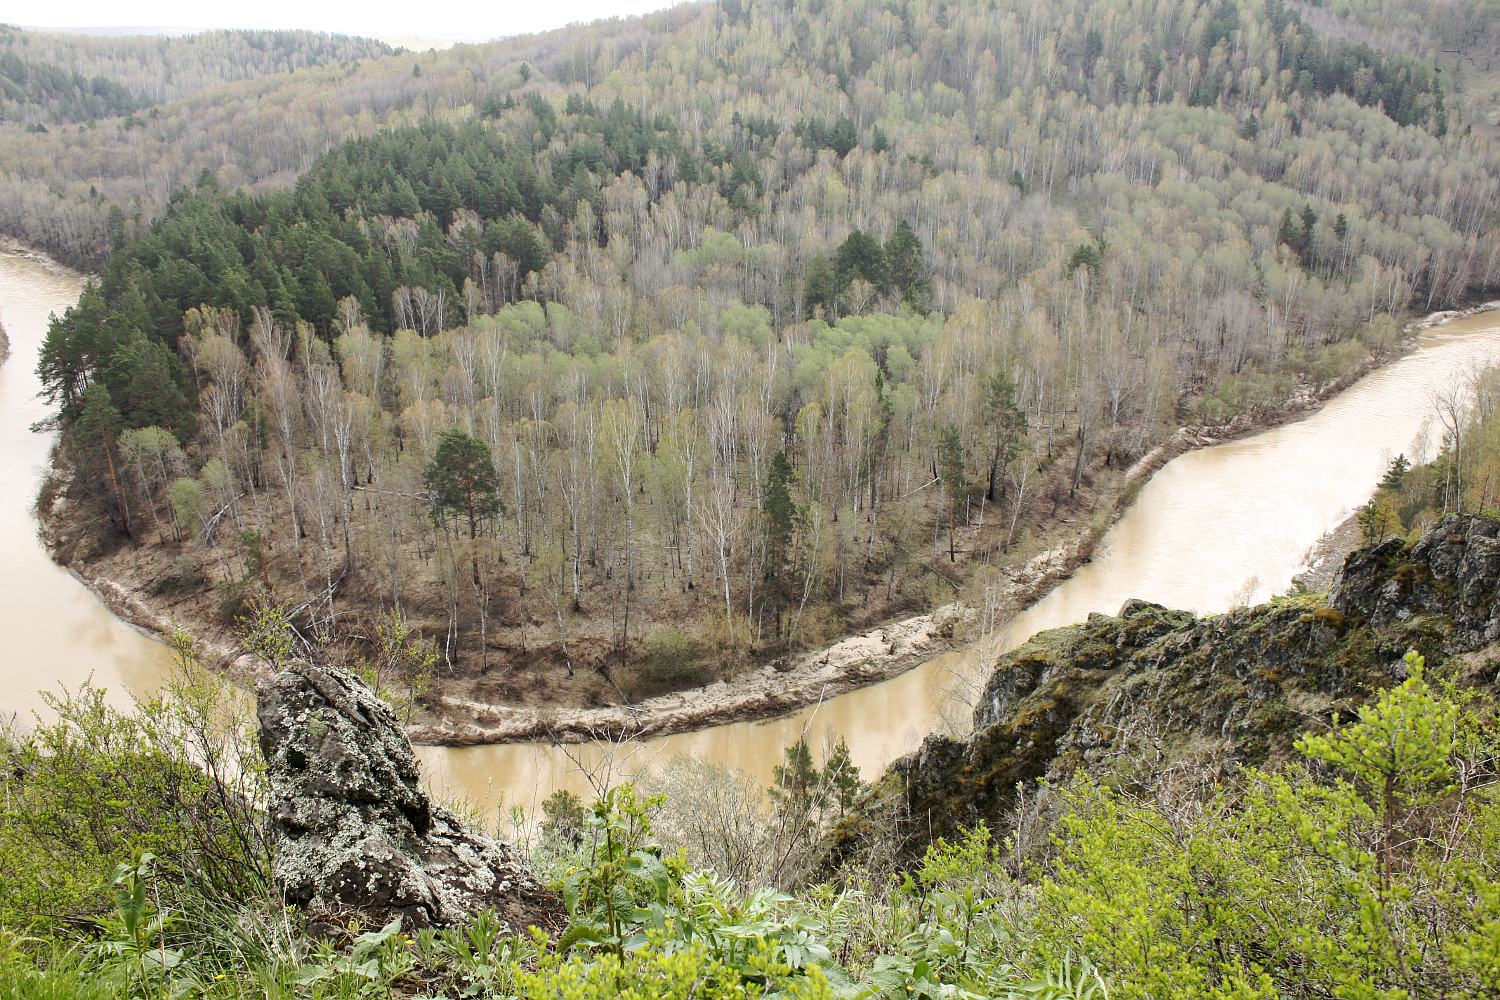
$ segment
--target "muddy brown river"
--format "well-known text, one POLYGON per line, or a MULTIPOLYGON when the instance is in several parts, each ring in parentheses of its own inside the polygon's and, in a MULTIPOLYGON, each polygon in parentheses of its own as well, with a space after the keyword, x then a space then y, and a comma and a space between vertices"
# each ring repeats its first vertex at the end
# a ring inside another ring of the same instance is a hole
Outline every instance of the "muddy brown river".
MULTIPOLYGON (((974 648, 937 657, 898 678, 846 694, 779 720, 729 725, 612 748, 526 744, 419 750, 434 788, 486 811, 514 804, 532 806, 558 788, 588 790, 579 766, 610 769, 617 780, 681 754, 733 766, 766 783, 785 746, 804 733, 816 750, 843 736, 867 777, 917 745, 926 733, 962 719, 968 691, 996 653, 1043 629, 1076 622, 1093 611, 1112 612, 1132 596, 1208 614, 1284 591, 1321 536, 1365 500, 1395 453, 1414 454, 1423 438, 1437 439, 1432 394, 1500 357, 1500 310, 1442 324, 1422 335, 1417 350, 1370 375, 1305 418, 1249 437, 1182 455, 1159 470, 1104 540, 1091 563, 974 648)), ((49 313, 65 309, 78 295, 80 279, 35 258, 0 251, 0 319, 12 341, 11 357, 0 369, 0 633, 7 637, 0 659, 0 713, 28 715, 42 704, 37 690, 94 680, 119 703, 154 686, 168 662, 162 645, 114 618, 79 582, 51 562, 38 538, 31 508, 53 436, 28 429, 47 414, 33 370, 49 313)))

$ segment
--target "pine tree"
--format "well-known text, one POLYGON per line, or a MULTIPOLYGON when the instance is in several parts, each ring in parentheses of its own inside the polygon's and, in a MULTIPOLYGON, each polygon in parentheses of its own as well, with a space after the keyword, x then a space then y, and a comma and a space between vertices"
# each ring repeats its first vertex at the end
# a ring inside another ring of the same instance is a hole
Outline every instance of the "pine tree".
POLYGON ((916 312, 926 312, 931 294, 931 282, 925 263, 923 245, 911 227, 905 220, 901 220, 884 248, 889 290, 916 312))
POLYGON ((822 784, 837 805, 841 816, 847 813, 864 789, 859 769, 854 763, 846 739, 841 735, 823 769, 822 784))
POLYGON ((1027 423, 1025 414, 1017 402, 1015 385, 1002 371, 992 377, 987 389, 986 408, 994 429, 994 447, 988 479, 986 497, 989 502, 998 502, 997 488, 1000 470, 1015 456, 1021 445, 1022 436, 1026 433, 1027 423))
POLYGON ((795 540, 803 515, 791 494, 791 487, 795 482, 795 474, 784 452, 778 452, 772 461, 762 502, 762 511, 766 527, 766 579, 769 599, 775 604, 777 637, 782 635, 783 610, 792 599, 792 582, 795 564, 795 540))
POLYGON ((823 776, 815 765, 805 735, 784 749, 784 762, 773 768, 773 783, 769 791, 772 800, 788 815, 795 831, 800 832, 810 824, 819 806, 823 776))
POLYGON ((890 289, 890 278, 885 248, 873 237, 859 229, 854 229, 838 249, 835 260, 838 292, 841 296, 855 278, 860 278, 870 283, 877 291, 884 292, 890 289))
POLYGON ((1398 454, 1393 460, 1379 483, 1379 489, 1393 492, 1399 490, 1403 483, 1406 475, 1410 471, 1411 464, 1404 454, 1398 454))
MULTIPOLYGON (((425 474, 425 485, 431 496, 431 515, 435 523, 446 524, 448 518, 463 516, 467 522, 469 540, 477 538, 480 521, 496 516, 502 510, 498 479, 488 447, 480 440, 457 428, 441 433, 438 446, 425 474)), ((477 586, 479 578, 477 550, 473 555, 473 578, 477 586)))
POLYGON ((69 427, 67 439, 68 451, 73 460, 86 474, 85 479, 102 478, 107 483, 111 502, 110 517, 118 529, 128 536, 132 534, 129 508, 121 477, 120 463, 116 450, 116 441, 123 427, 123 421, 105 385, 96 382, 83 391, 80 411, 69 427))
POLYGON ((967 491, 964 448, 960 433, 954 425, 948 424, 941 430, 939 440, 939 474, 944 486, 946 501, 950 562, 956 562, 956 550, 955 533, 959 506, 967 491))

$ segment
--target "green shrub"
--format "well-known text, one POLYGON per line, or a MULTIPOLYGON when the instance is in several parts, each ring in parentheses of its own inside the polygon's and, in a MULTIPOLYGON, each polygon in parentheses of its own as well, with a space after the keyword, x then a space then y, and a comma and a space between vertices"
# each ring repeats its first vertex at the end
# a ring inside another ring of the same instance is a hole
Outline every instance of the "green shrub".
POLYGON ((715 679, 715 672, 711 663, 704 661, 702 647, 679 631, 671 628, 655 632, 646 642, 643 656, 635 665, 632 692, 636 697, 647 697, 704 685, 715 679))
POLYGON ((258 769, 253 753, 246 753, 236 723, 223 715, 225 699, 205 682, 189 682, 129 713, 110 707, 101 690, 87 689, 68 697, 48 697, 48 712, 56 717, 26 734, 13 730, 0 733, 0 891, 0 926, 54 930, 94 920, 111 908, 111 884, 119 865, 135 863, 145 852, 155 855, 163 894, 176 905, 192 898, 243 900, 267 895, 270 860, 260 818, 252 805, 258 793, 258 769))

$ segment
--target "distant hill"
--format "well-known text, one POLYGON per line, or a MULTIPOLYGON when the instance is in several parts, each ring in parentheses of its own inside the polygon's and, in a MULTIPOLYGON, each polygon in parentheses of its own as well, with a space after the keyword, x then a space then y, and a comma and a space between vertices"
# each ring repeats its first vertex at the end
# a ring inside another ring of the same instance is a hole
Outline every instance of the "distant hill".
POLYGON ((63 32, 41 32, 0 25, 0 122, 43 128, 135 113, 161 102, 182 98, 219 85, 326 64, 340 64, 393 53, 393 47, 373 40, 301 31, 209 31, 192 34, 177 28, 102 28, 63 32))

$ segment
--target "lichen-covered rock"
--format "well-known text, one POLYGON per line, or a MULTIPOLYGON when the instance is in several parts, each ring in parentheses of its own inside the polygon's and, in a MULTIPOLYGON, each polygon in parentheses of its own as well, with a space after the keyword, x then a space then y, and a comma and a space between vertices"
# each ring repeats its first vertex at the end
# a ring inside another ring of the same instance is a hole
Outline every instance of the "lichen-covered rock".
POLYGON ((1481 649, 1500 638, 1500 521, 1465 516, 1442 522, 1412 548, 1394 541, 1350 555, 1328 602, 1313 594, 1203 618, 1133 599, 1116 616, 1092 615, 1084 623, 1039 634, 999 659, 974 711, 974 732, 963 739, 931 735, 917 752, 895 762, 826 841, 826 868, 882 847, 896 864, 915 861, 931 840, 984 820, 993 826, 1006 820, 1018 803, 1017 785, 1062 781, 1081 769, 1118 784, 1153 781, 1163 769, 1185 765, 1206 772, 1273 760, 1289 752, 1296 736, 1335 711, 1349 712, 1376 690, 1404 676, 1403 654, 1412 647, 1427 655, 1430 666, 1481 649))
POLYGON ((1404 542, 1394 539, 1349 555, 1335 583, 1332 602, 1342 613, 1363 617, 1379 628, 1425 615, 1441 616, 1450 627, 1449 645, 1458 650, 1470 650, 1500 638, 1500 521, 1485 517, 1465 515, 1449 518, 1436 525, 1408 550, 1404 542))
POLYGON ((269 815, 276 836, 275 875, 289 902, 329 916, 351 911, 380 924, 399 915, 409 928, 453 924, 480 910, 494 910, 518 932, 530 924, 551 928, 559 922, 560 902, 515 861, 503 844, 466 828, 452 813, 432 801, 419 785, 418 763, 393 711, 362 682, 341 669, 298 662, 260 684, 257 693, 261 748, 268 765, 271 796, 269 815))

